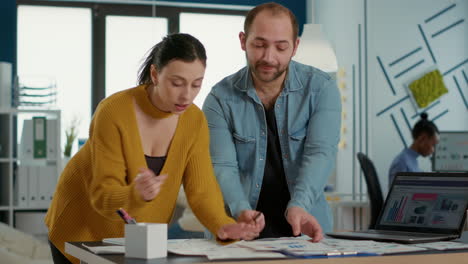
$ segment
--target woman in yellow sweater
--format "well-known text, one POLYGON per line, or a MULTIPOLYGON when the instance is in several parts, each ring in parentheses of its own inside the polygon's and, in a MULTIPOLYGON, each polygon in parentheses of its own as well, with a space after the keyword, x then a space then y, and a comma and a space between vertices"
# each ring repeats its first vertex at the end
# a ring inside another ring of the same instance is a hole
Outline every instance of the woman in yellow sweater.
POLYGON ((262 217, 255 223, 237 223, 225 213, 222 195, 213 173, 209 152, 209 138, 207 122, 201 110, 191 103, 200 90, 206 66, 206 56, 204 47, 197 39, 187 34, 173 34, 166 37, 154 47, 140 70, 139 86, 115 94, 102 101, 97 108, 91 123, 88 141, 68 163, 61 176, 45 220, 49 230, 49 238, 55 263, 71 262, 78 263, 76 259, 64 253, 64 243, 68 241, 87 241, 100 240, 106 237, 123 237, 124 224, 115 211, 122 207, 139 222, 152 222, 167 223, 171 220, 180 185, 183 184, 189 203, 200 222, 219 239, 254 239, 264 226, 262 217))

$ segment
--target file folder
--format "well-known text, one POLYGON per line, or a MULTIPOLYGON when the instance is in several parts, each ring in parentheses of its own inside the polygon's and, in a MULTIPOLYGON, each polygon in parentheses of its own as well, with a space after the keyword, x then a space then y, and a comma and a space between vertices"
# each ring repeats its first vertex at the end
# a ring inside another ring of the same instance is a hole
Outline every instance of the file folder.
POLYGON ((16 202, 17 206, 22 207, 27 207, 28 205, 28 186, 29 168, 26 166, 18 166, 16 176, 16 202))
POLYGON ((33 129, 34 137, 33 141, 34 151, 34 157, 35 159, 46 158, 47 156, 47 142, 46 138, 47 132, 47 127, 46 118, 44 117, 33 117, 33 129))
POLYGON ((47 160, 50 161, 54 161, 57 159, 57 155, 59 155, 57 140, 57 136, 56 134, 58 130, 57 127, 57 119, 47 119, 46 126, 46 131, 47 137, 46 135, 47 155, 47 160))
POLYGON ((36 166, 30 166, 29 169, 29 174, 28 181, 29 185, 28 192, 28 206, 31 207, 39 207, 40 203, 38 197, 38 172, 38 167, 36 166))
POLYGON ((33 121, 31 120, 24 120, 23 128, 21 133, 20 150, 19 157, 21 164, 25 164, 33 160, 34 159, 33 154, 33 121))

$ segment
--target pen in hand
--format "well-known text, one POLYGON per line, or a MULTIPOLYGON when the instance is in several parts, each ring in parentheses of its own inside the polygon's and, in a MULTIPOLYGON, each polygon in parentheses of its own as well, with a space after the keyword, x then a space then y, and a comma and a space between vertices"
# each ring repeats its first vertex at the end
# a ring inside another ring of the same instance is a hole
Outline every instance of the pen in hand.
POLYGON ((120 217, 124 220, 125 223, 130 224, 135 224, 137 223, 135 219, 130 216, 123 208, 119 208, 116 212, 118 213, 120 217))
POLYGON ((255 223, 257 223, 257 221, 260 217, 262 214, 261 212, 258 212, 256 216, 255 216, 253 220, 254 220, 255 223))

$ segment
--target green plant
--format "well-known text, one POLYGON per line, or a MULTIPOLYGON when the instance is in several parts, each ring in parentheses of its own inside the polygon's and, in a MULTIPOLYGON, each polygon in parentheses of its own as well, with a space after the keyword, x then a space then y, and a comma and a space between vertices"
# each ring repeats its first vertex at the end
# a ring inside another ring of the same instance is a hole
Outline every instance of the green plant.
POLYGON ((73 145, 73 143, 77 136, 78 132, 79 118, 75 117, 75 119, 74 117, 65 131, 66 138, 66 142, 64 150, 64 156, 66 157, 70 157, 73 145))

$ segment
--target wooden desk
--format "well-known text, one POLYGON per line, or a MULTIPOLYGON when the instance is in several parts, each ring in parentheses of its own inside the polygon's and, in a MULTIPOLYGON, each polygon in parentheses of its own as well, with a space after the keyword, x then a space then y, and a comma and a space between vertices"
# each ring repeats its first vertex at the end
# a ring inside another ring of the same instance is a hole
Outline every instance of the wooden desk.
MULTIPOLYGON (((307 263, 328 264, 373 264, 377 263, 382 264, 438 264, 442 263, 457 264, 464 264, 468 263, 468 250, 457 251, 450 253, 442 251, 430 251, 414 253, 407 253, 399 255, 363 257, 338 257, 324 258, 302 259, 297 259, 287 258, 289 259, 244 261, 245 260, 225 261, 210 261, 204 257, 188 257, 169 254, 167 258, 154 259, 146 260, 130 258, 125 258, 123 254, 115 255, 96 255, 89 251, 80 244, 83 242, 73 242, 65 244, 65 251, 69 254, 81 260, 82 263, 95 264, 93 263, 106 264, 166 264, 193 263, 226 264, 227 262, 231 263, 252 264, 273 264, 282 263, 303 264, 307 263)), ((464 232, 463 236, 459 241, 468 243, 468 232, 464 232)), ((86 242, 87 245, 102 245, 102 242, 86 242)))

